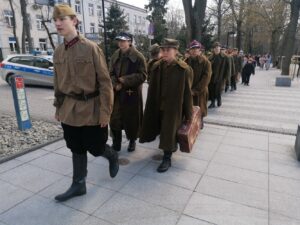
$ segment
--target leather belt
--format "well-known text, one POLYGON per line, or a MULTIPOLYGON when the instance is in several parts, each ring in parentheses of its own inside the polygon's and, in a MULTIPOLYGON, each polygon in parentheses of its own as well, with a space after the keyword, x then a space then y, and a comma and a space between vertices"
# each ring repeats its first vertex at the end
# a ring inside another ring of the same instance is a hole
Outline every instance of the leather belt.
POLYGON ((65 95, 72 98, 76 100, 82 101, 86 101, 88 100, 96 97, 99 96, 100 92, 99 94, 99 90, 98 90, 94 92, 89 94, 83 95, 85 94, 79 94, 65 95))

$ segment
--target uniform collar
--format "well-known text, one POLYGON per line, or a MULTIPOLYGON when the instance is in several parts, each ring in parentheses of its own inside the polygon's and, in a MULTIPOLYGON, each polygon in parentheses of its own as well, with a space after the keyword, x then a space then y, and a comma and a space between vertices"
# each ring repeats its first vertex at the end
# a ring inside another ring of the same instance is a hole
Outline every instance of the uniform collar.
POLYGON ((135 63, 137 59, 137 55, 136 50, 134 46, 131 46, 126 53, 123 54, 125 55, 134 63, 135 63))
POLYGON ((68 43, 65 39, 64 42, 65 50, 66 50, 72 47, 73 46, 81 39, 79 35, 78 35, 70 41, 68 43))
POLYGON ((134 64, 137 61, 138 55, 136 50, 135 47, 131 46, 128 50, 127 52, 123 53, 121 53, 121 51, 119 48, 117 51, 115 54, 117 54, 113 57, 112 58, 112 64, 113 64, 121 57, 122 57, 122 54, 124 54, 123 56, 129 58, 129 60, 131 60, 134 64))

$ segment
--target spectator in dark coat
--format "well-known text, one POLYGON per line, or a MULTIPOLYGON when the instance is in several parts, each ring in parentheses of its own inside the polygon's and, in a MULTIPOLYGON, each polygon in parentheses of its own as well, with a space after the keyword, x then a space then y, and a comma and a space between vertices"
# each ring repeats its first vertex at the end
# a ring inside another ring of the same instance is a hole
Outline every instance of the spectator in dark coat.
POLYGON ((255 68, 251 58, 248 58, 247 62, 246 63, 243 68, 242 73, 242 74, 245 79, 244 85, 250 86, 249 85, 249 83, 251 74, 255 75, 255 68))

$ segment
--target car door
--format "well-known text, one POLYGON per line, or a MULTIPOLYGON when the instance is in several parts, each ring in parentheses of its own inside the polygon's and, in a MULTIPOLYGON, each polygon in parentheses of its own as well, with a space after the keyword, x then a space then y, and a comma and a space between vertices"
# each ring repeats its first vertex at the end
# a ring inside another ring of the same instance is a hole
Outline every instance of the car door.
POLYGON ((31 56, 18 56, 9 60, 11 69, 14 74, 17 75, 22 75, 24 78, 24 82, 27 84, 32 84, 34 76, 33 78, 32 70, 34 62, 34 58, 31 56))
POLYGON ((53 63, 50 61, 44 58, 40 57, 34 57, 34 65, 35 79, 35 83, 36 81, 38 85, 42 85, 53 86, 53 63))

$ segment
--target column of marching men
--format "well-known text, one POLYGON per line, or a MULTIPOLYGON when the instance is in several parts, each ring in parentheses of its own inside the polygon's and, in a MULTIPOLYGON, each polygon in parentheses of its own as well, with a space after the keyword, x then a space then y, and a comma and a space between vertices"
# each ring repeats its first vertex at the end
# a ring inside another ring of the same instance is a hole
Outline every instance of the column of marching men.
MULTIPOLYGON (((56 48, 53 59, 54 63, 55 118, 61 122, 67 147, 71 150, 73 166, 73 181, 67 191, 55 197, 56 201, 65 201, 73 197, 86 194, 87 158, 87 152, 96 157, 100 156, 108 159, 110 176, 115 177, 119 170, 118 153, 122 148, 122 131, 124 130, 129 143, 127 149, 129 153, 135 151, 137 138, 140 143, 151 142, 159 136, 159 147, 163 152, 163 159, 156 171, 161 172, 167 171, 171 166, 171 159, 178 146, 176 132, 184 121, 191 121, 193 111, 193 105, 201 107, 201 129, 203 129, 203 119, 207 114, 207 109, 222 105, 222 92, 233 91, 237 88, 236 84, 242 71, 243 60, 239 55, 237 49, 227 50, 217 42, 214 44, 212 52, 208 57, 204 55, 205 50, 202 44, 195 40, 190 43, 184 59, 179 57, 179 41, 172 39, 166 38, 161 45, 155 44, 150 47, 151 58, 147 64, 144 56, 132 45, 133 35, 122 31, 116 38, 119 48, 111 57, 108 68, 102 51, 97 45, 77 33, 78 20, 74 11, 67 5, 60 4, 54 7, 53 17, 57 31, 64 38, 64 42, 56 48), (149 85, 144 112, 142 91, 143 85, 146 79, 149 85), (108 135, 108 126, 110 126, 110 134, 112 138, 112 146, 107 145, 108 135), (207 108, 208 100, 212 101, 207 108)), ((249 78, 245 77, 243 83, 249 83, 249 78)))

